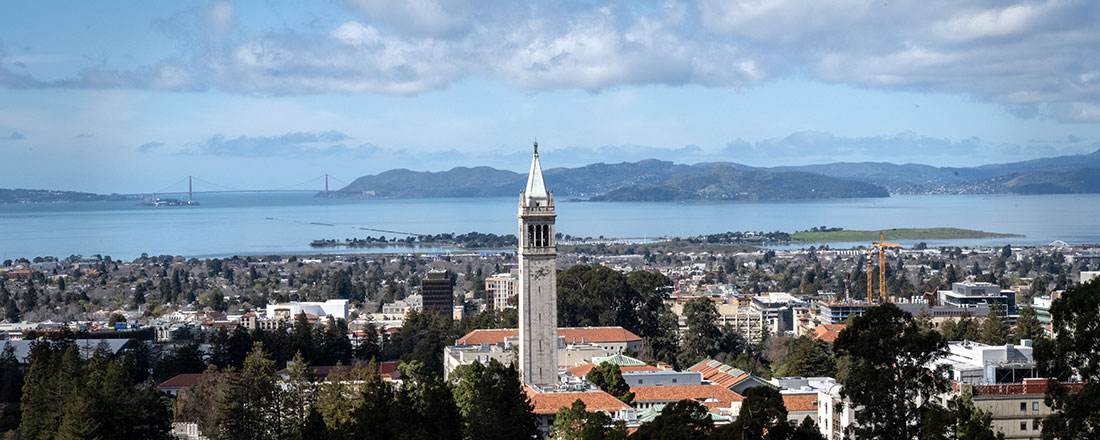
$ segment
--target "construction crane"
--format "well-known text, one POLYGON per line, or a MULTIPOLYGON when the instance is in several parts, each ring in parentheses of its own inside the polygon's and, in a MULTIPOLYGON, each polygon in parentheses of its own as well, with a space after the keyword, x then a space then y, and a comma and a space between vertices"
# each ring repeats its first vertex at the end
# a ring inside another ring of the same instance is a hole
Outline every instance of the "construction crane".
POLYGON ((868 250, 868 259, 866 264, 867 270, 867 303, 873 303, 873 275, 872 275, 874 256, 877 250, 879 259, 878 270, 879 268, 879 292, 881 301, 885 301, 887 297, 885 277, 885 248, 889 247, 894 248, 901 246, 897 243, 888 243, 884 241, 884 232, 880 231, 880 240, 872 243, 868 250))

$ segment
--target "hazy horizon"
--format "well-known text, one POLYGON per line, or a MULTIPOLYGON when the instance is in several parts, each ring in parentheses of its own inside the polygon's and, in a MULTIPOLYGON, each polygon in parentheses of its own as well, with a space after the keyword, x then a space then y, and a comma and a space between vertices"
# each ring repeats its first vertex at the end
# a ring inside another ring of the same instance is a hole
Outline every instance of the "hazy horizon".
POLYGON ((782 0, 596 3, 436 2, 395 3, 372 0, 350 0, 306 4, 283 1, 95 4, 91 3, 13 2, 0 7, 0 188, 72 189, 102 193, 151 192, 191 175, 236 188, 278 188, 328 173, 344 181, 396 168, 432 171, 479 165, 519 171, 526 168, 531 141, 538 137, 547 168, 656 159, 687 163, 726 161, 758 167, 865 161, 971 167, 1100 150, 1100 4, 1080 1, 1014 2, 819 2, 807 4, 782 0))

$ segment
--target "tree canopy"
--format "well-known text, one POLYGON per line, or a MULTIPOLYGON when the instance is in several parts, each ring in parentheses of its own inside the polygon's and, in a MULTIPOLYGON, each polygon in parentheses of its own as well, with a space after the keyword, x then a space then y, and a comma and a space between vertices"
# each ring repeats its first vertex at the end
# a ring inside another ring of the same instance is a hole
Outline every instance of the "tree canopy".
POLYGON ((1100 310, 1100 278, 1089 282, 1068 288, 1051 306, 1053 339, 1040 339, 1036 344, 1035 356, 1041 375, 1053 379, 1048 382, 1046 400, 1054 412, 1043 421, 1043 439, 1092 439, 1100 436, 1100 322, 1097 318, 1100 310), (1079 380, 1084 383, 1074 384, 1079 387, 1074 393, 1060 382, 1079 380))

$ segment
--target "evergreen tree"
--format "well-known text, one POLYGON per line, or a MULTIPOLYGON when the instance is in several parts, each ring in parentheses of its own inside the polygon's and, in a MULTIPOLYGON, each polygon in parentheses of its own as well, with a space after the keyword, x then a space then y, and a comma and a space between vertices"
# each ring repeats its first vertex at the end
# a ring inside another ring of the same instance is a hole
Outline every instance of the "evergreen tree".
POLYGON ((652 420, 642 424, 630 438, 641 440, 704 440, 708 438, 713 428, 713 422, 705 406, 692 400, 681 400, 665 406, 659 415, 652 420))
POLYGON ((827 342, 803 336, 790 340, 787 345, 788 353, 786 360, 776 373, 780 377, 792 376, 815 377, 834 377, 836 372, 836 363, 830 351, 827 342))
POLYGON ((999 303, 994 303, 994 305, 980 327, 980 336, 978 341, 990 345, 1003 345, 1008 342, 1009 334, 1009 328, 1005 323, 1000 310, 999 303))
POLYGON ((529 439, 537 435, 537 420, 532 412, 532 407, 519 379, 519 374, 514 365, 505 366, 492 358, 486 367, 477 361, 471 364, 460 374, 462 378, 454 390, 455 401, 463 418, 463 437, 469 440, 482 439, 529 439))
POLYGON ((1097 324, 1097 312, 1100 308, 1100 279, 1094 279, 1089 282, 1070 287, 1051 305, 1053 339, 1039 339, 1036 344, 1035 353, 1036 363, 1041 375, 1052 379, 1048 383, 1046 400, 1054 412, 1043 420, 1042 439, 1091 439, 1100 438, 1100 328, 1097 324), (1071 393, 1061 382, 1068 381, 1074 376, 1082 381, 1075 393, 1071 393))
POLYGON ((276 428, 280 426, 278 419, 281 415, 272 410, 276 404, 278 388, 275 379, 274 362, 265 355, 262 344, 257 343, 248 354, 239 373, 230 375, 226 380, 224 392, 220 393, 215 401, 212 416, 216 429, 212 432, 203 432, 214 440, 225 439, 278 439, 276 428))
POLYGON ((964 388, 960 394, 952 398, 948 403, 949 410, 955 414, 956 422, 954 428, 954 438, 961 440, 995 440, 1004 438, 1004 433, 993 433, 991 421, 991 415, 985 413, 974 405, 969 388, 964 388))
POLYGON ((634 398, 634 393, 630 391, 630 387, 623 378, 620 366, 609 362, 602 362, 591 370, 586 376, 587 380, 598 387, 605 392, 614 396, 625 403, 630 404, 634 398))
POLYGON ((612 422, 611 417, 602 411, 588 412, 584 403, 581 399, 577 399, 568 407, 563 407, 558 410, 554 423, 551 427, 549 438, 553 440, 623 440, 627 439, 627 434, 624 421, 612 422))
POLYGON ((1038 340, 1044 336, 1043 326, 1038 319, 1037 313, 1034 308, 1029 307, 1025 307, 1020 310, 1016 323, 1014 339, 1025 339, 1038 340))
POLYGON ((683 338, 683 342, 678 359, 679 365, 683 367, 689 366, 717 353, 720 339, 722 335, 720 330, 716 323, 719 317, 716 306, 709 298, 701 297, 692 300, 684 304, 683 313, 687 326, 683 338))
POLYGON ((931 368, 932 361, 946 354, 946 344, 938 333, 920 328, 909 314, 888 303, 870 309, 865 316, 858 318, 838 336, 835 345, 838 354, 847 357, 846 370, 842 375, 842 395, 850 400, 855 408, 856 424, 849 429, 856 439, 920 439, 939 438, 937 430, 943 428, 933 421, 947 420, 947 410, 934 402, 936 397, 948 391, 948 373, 945 366, 931 368))

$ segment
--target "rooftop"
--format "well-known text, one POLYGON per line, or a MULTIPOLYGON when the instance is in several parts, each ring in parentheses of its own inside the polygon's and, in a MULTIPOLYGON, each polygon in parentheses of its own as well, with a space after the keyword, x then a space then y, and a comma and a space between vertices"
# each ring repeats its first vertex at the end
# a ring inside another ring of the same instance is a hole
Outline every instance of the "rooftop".
MULTIPOLYGON (((566 343, 587 343, 620 342, 640 341, 641 337, 621 327, 567 327, 558 329, 558 337, 564 337, 566 343)), ((506 338, 517 338, 519 333, 518 329, 475 329, 459 339, 457 345, 478 345, 486 343, 491 344, 503 343, 506 338)))

